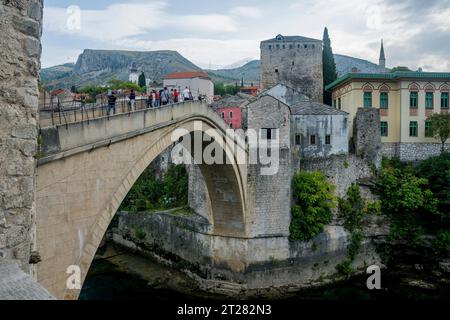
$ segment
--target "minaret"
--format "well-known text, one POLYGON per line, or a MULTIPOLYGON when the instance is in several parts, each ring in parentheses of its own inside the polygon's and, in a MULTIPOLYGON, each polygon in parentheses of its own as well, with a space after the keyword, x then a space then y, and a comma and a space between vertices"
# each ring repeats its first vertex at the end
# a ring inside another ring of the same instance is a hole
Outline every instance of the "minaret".
POLYGON ((380 72, 386 72, 386 61, 384 49, 383 38, 381 41, 381 48, 380 53, 379 64, 380 72))

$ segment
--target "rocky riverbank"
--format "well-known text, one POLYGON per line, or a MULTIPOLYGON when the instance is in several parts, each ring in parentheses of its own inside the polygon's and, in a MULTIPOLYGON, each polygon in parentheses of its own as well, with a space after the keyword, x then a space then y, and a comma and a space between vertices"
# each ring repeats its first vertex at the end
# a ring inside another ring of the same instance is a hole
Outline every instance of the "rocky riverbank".
MULTIPOLYGON (((229 297, 225 295, 215 294, 202 290, 195 281, 176 268, 167 266, 151 258, 132 253, 120 246, 108 241, 99 252, 91 268, 80 296, 80 300, 147 300, 158 301, 187 300, 205 300, 242 299, 242 296, 229 297)), ((445 266, 441 263, 441 273, 430 273, 428 266, 414 265, 406 263, 399 263, 382 271, 382 290, 371 291, 366 288, 366 275, 356 277, 317 288, 290 292, 277 289, 273 289, 256 292, 248 298, 298 300, 403 300, 407 299, 418 300, 447 300, 450 296, 449 273, 445 266)))

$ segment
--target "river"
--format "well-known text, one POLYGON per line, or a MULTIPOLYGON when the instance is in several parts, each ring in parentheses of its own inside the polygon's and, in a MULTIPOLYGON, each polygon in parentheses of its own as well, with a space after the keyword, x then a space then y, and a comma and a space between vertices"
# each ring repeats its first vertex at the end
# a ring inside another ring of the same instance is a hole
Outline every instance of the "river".
MULTIPOLYGON (((228 299, 224 296, 210 293, 200 290, 196 283, 179 270, 163 265, 154 260, 124 250, 109 243, 105 248, 98 252, 97 256, 92 265, 80 296, 80 300, 149 300, 153 301, 192 300, 221 300, 228 299)), ((450 299, 450 284, 445 280, 439 280, 438 285, 430 283, 429 275, 422 271, 402 266, 392 270, 384 270, 382 274, 382 290, 368 290, 366 286, 366 277, 357 277, 349 280, 324 287, 304 290, 294 293, 284 293, 272 298, 290 300, 406 300, 435 300, 450 299)))

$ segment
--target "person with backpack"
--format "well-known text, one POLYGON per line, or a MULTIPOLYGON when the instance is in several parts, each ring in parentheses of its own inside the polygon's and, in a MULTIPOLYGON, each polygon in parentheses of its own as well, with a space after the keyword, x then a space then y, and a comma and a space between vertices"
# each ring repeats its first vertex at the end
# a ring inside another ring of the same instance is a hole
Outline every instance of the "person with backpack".
POLYGON ((112 91, 108 93, 108 102, 107 115, 109 116, 111 112, 111 110, 113 110, 113 114, 116 114, 116 102, 117 98, 116 93, 115 91, 112 91))
POLYGON ((167 105, 170 101, 170 94, 167 88, 168 87, 165 87, 161 94, 161 103, 163 106, 167 105))

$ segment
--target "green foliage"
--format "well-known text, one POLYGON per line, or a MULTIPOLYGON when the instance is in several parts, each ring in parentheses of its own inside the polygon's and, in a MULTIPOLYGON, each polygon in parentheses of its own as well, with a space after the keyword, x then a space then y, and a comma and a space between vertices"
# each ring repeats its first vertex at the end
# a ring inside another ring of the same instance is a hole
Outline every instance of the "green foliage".
POLYGON ((351 235, 350 242, 347 248, 348 250, 348 257, 350 261, 354 261, 355 258, 359 252, 362 242, 364 239, 364 235, 361 230, 354 230, 351 235))
POLYGON ((107 89, 117 90, 122 89, 133 89, 138 92, 145 92, 145 87, 142 87, 134 83, 130 82, 123 81, 119 80, 112 78, 114 79, 109 80, 107 89))
POLYGON ((132 212, 137 212, 161 210, 176 208, 186 206, 188 201, 188 176, 185 167, 181 165, 177 166, 173 165, 169 169, 163 181, 156 179, 154 170, 150 167, 146 169, 138 180, 131 189, 122 204, 120 210, 132 212))
POLYGON ((348 160, 345 160, 343 166, 344 164, 344 168, 347 169, 349 168, 349 164, 348 160))
POLYGON ((171 208, 185 206, 188 202, 188 175, 186 169, 184 165, 179 165, 177 166, 171 166, 168 171, 164 179, 164 189, 163 204, 164 208, 171 208))
POLYGON ((352 271, 351 264, 356 257, 361 247, 362 242, 364 239, 364 235, 362 231, 362 224, 364 217, 368 210, 365 202, 361 195, 360 189, 358 184, 354 183, 349 188, 347 192, 346 198, 339 198, 339 217, 344 220, 344 226, 350 233, 350 240, 347 249, 347 259, 335 267, 339 272, 345 275, 349 275, 352 271))
MULTIPOLYGON (((337 79, 336 65, 333 52, 331 45, 331 41, 328 34, 328 30, 325 26, 323 37, 323 71, 324 87, 330 84, 337 79)), ((332 97, 330 91, 324 91, 324 103, 330 105, 332 104, 332 97)))
POLYGON ((145 230, 144 232, 143 229, 139 228, 138 228, 136 229, 135 230, 135 236, 140 240, 144 240, 146 236, 145 230))
POLYGON ((445 256, 450 256, 450 230, 446 229, 448 230, 440 230, 437 234, 435 241, 433 242, 433 246, 437 252, 437 253, 441 254, 445 256))
POLYGON ((351 264, 352 262, 349 260, 344 260, 344 261, 337 265, 336 266, 336 270, 340 273, 347 276, 351 274, 353 271, 351 264))
POLYGON ((375 201, 371 202, 368 202, 366 205, 366 214, 371 215, 380 215, 382 211, 381 208, 381 202, 379 201, 375 201))
POLYGON ((139 77, 138 80, 138 85, 142 88, 146 87, 146 78, 144 72, 142 72, 139 77))
POLYGON ((443 153, 445 150, 445 145, 446 141, 450 138, 450 114, 446 113, 434 113, 427 119, 431 124, 432 132, 434 137, 439 140, 441 141, 441 152, 443 153))
POLYGON ((240 87, 237 83, 234 85, 226 85, 222 83, 219 82, 214 84, 214 94, 222 96, 227 94, 231 95, 235 95, 240 92, 240 87))
POLYGON ((293 191, 295 203, 292 208, 292 217, 290 229, 290 239, 295 240, 308 241, 317 236, 332 219, 332 214, 331 210, 335 205, 335 198, 333 194, 334 186, 328 182, 324 174, 319 172, 300 172, 293 177, 293 191))
POLYGON ((396 169, 388 169, 383 170, 380 179, 381 186, 380 191, 382 199, 382 207, 384 212, 395 215, 403 215, 420 211, 422 212, 435 213, 437 212, 436 208, 437 202, 432 193, 428 188, 427 190, 428 180, 424 178, 419 178, 415 176, 410 168, 404 169, 396 169))
POLYGON ((430 158, 420 163, 415 170, 416 174, 420 177, 427 179, 429 183, 427 186, 433 193, 438 200, 438 209, 440 218, 436 223, 447 225, 450 229, 450 153, 446 152, 439 156, 430 158))
POLYGON ((393 68, 392 68, 390 72, 393 73, 399 71, 413 71, 408 68, 409 67, 403 66, 398 66, 393 68))
POLYGON ((365 203, 361 196, 360 189, 358 185, 355 183, 350 186, 347 192, 347 196, 346 199, 338 198, 339 217, 344 219, 344 227, 351 232, 355 231, 356 229, 360 227, 365 213, 365 203))
POLYGON ((413 247, 419 245, 423 235, 427 233, 433 233, 433 227, 440 218, 438 207, 438 202, 433 193, 428 187, 430 183, 428 179, 416 176, 412 167, 407 165, 401 164, 395 161, 383 161, 383 168, 378 180, 380 197, 382 210, 391 220, 391 230, 390 239, 393 241, 402 241, 413 247))

